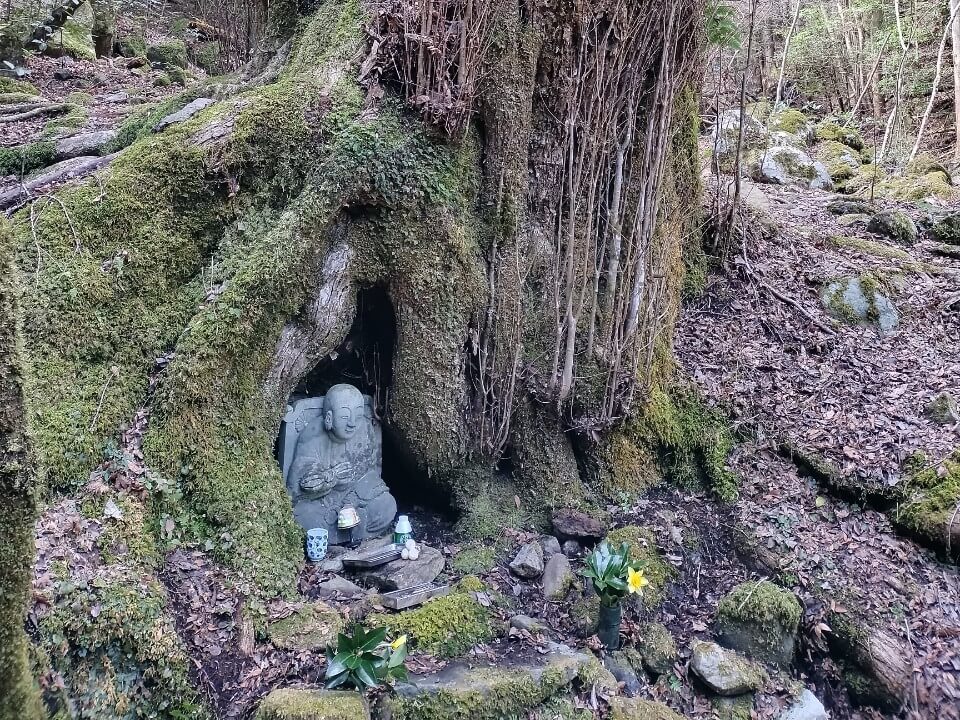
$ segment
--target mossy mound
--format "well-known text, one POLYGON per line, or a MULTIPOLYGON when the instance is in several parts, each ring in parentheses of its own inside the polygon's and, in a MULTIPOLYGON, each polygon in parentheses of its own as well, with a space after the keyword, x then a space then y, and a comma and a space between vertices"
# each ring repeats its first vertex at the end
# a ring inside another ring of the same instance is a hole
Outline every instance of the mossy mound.
POLYGON ((188 63, 187 47, 183 40, 175 39, 169 41, 148 46, 146 50, 146 56, 149 61, 154 64, 159 65, 166 69, 173 68, 186 68, 188 63))
POLYGON ((952 180, 948 168, 933 156, 927 153, 919 153, 907 164, 906 169, 907 174, 915 176, 923 176, 932 173, 940 173, 946 176, 948 182, 952 185, 952 180))
POLYGON ((480 542, 472 542, 460 548, 451 559, 451 567, 459 573, 470 574, 478 574, 492 570, 496 564, 497 548, 480 542))
POLYGON ((960 451, 956 451, 938 466, 929 466, 921 455, 911 459, 903 501, 890 513, 895 523, 929 545, 941 549, 949 548, 953 557, 960 557, 960 514, 957 510, 960 505, 960 451))
POLYGON ((953 212, 936 219, 930 227, 930 233, 933 238, 939 242, 947 244, 960 245, 960 212, 953 212))
POLYGON ((880 211, 873 216, 867 226, 867 231, 880 236, 889 238, 903 245, 912 245, 917 241, 918 231, 915 223, 904 211, 894 209, 880 211))
POLYGON ((39 95, 39 90, 31 83, 24 80, 20 80, 8 77, 0 77, 0 93, 6 94, 13 93, 20 93, 32 96, 39 95))
POLYGON ((364 696, 356 692, 315 690, 286 688, 274 690, 262 701, 255 716, 256 720, 368 720, 370 713, 364 696))
POLYGON ((794 594, 768 581, 742 583, 737 586, 721 600, 718 606, 716 619, 718 636, 723 644, 757 659, 782 665, 788 665, 792 662, 796 637, 803 608, 794 594))
POLYGON ((825 166, 834 182, 839 184, 855 175, 859 170, 862 164, 860 159, 856 152, 848 146, 837 141, 825 141, 817 145, 816 156, 825 166))
POLYGON ((713 710, 716 720, 750 720, 754 717, 753 712, 753 694, 747 694, 737 697, 716 697, 712 699, 713 710))
POLYGON ((835 236, 830 238, 831 244, 841 247, 854 249, 863 253, 879 257, 908 261, 912 260, 912 256, 906 251, 900 248, 890 246, 886 244, 857 237, 835 236))
POLYGON ((55 57, 65 55, 80 60, 92 61, 96 59, 95 49, 92 37, 93 13, 88 2, 84 3, 76 10, 59 31, 55 31, 44 53, 55 57))
POLYGON ((767 124, 769 129, 775 131, 781 131, 804 138, 810 136, 813 130, 813 125, 807 116, 799 110, 789 108, 777 112, 770 115, 767 124))
POLYGON ((661 623, 647 623, 640 628, 640 636, 636 648, 644 668, 655 675, 662 675, 671 672, 679 656, 677 645, 670 631, 661 623))
POLYGON ((579 637, 586 638, 596 633, 599 625, 600 598, 594 594, 584 594, 569 604, 569 614, 574 633, 579 637))
POLYGON ((613 547, 619 547, 623 542, 629 546, 632 560, 640 562, 643 566, 649 585, 644 589, 643 604, 647 607, 656 607, 663 600, 666 583, 677 576, 675 568, 666 561, 658 549, 652 531, 639 526, 629 525, 610 531, 605 540, 613 547))
POLYGON ((684 717, 663 703, 636 698, 615 697, 611 698, 609 720, 684 720, 684 717))
POLYGON ((329 645, 334 644, 337 634, 344 630, 344 620, 336 610, 320 602, 313 602, 305 604, 288 617, 271 622, 266 629, 266 635, 277 648, 289 650, 322 651, 329 645))
POLYGON ((13 175, 22 176, 37 168, 45 167, 53 162, 55 150, 55 144, 51 141, 40 141, 12 147, 0 148, 0 175, 13 175))
POLYGON ((481 604, 474 595, 476 585, 465 578, 452 594, 431 600, 417 608, 393 614, 379 613, 369 615, 365 622, 374 627, 387 627, 391 637, 407 635, 412 648, 443 657, 454 657, 462 655, 478 644, 489 641, 495 635, 490 611, 481 604))
POLYGON ((864 141, 862 135, 857 129, 847 126, 842 126, 834 120, 826 120, 819 123, 814 130, 815 138, 819 141, 832 141, 840 143, 858 151, 864 150, 864 141))
POLYGON ((891 199, 909 201, 932 198, 949 199, 953 197, 955 192, 948 174, 939 170, 935 170, 922 175, 914 175, 906 174, 899 176, 892 176, 882 180, 876 186, 877 195, 891 199))

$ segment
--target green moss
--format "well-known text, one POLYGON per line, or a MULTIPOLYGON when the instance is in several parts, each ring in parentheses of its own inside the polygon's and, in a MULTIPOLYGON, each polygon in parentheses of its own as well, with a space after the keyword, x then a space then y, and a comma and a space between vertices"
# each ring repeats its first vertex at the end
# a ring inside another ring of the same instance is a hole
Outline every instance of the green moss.
POLYGON ((763 123, 767 122, 771 115, 773 110, 773 104, 767 100, 761 100, 747 105, 745 109, 747 115, 763 123))
POLYGON ((42 137, 48 137, 56 131, 63 129, 76 129, 85 125, 89 118, 89 113, 84 107, 77 105, 73 105, 68 109, 66 113, 48 121, 44 126, 42 137))
POLYGON ((660 675, 666 674, 672 671, 673 667, 679 656, 675 640, 669 630, 661 623, 649 623, 641 627, 637 649, 644 667, 651 672, 660 675))
POLYGON ((955 245, 960 245, 960 212, 952 212, 936 220, 930 229, 931 236, 938 242, 955 245))
POLYGON ((515 498, 519 497, 519 490, 511 481, 492 470, 481 466, 472 466, 458 472, 446 481, 454 490, 453 505, 461 511, 456 526, 458 534, 470 540, 495 540, 501 537, 504 527, 521 528, 528 524, 529 516, 522 505, 518 507, 515 498))
POLYGON ((947 182, 952 184, 948 168, 934 157, 927 153, 918 153, 908 164, 906 168, 907 174, 920 177, 933 173, 940 173, 946 176, 947 182))
POLYGON ((366 619, 369 625, 376 627, 388 627, 390 636, 408 635, 413 648, 443 657, 455 657, 463 654, 478 644, 488 641, 493 637, 493 630, 489 611, 479 603, 471 593, 463 588, 458 588, 455 593, 431 600, 420 607, 394 614, 373 614, 366 619))
POLYGON ((256 715, 256 720, 366 720, 369 716, 366 701, 361 693, 337 691, 322 691, 293 688, 284 688, 272 691, 261 703, 256 715))
POLYGON ((904 250, 878 242, 857 237, 834 236, 830 238, 831 244, 841 247, 854 249, 866 254, 873 255, 879 257, 907 261, 912 261, 913 257, 909 253, 904 250))
POLYGON ((753 694, 747 694, 741 696, 732 698, 720 697, 716 697, 712 699, 714 713, 716 720, 751 720, 753 717, 753 694))
POLYGON ((321 651, 334 642, 338 633, 343 631, 345 621, 336 610, 319 601, 305 604, 288 617, 271 622, 267 627, 266 632, 268 638, 278 648, 287 650, 308 651, 321 651))
POLYGON ((657 548, 654 536, 650 530, 637 526, 629 525, 609 531, 605 541, 616 547, 625 542, 629 545, 632 559, 643 564, 645 574, 649 582, 643 593, 643 602, 646 607, 656 607, 664 598, 666 584, 677 576, 677 571, 663 557, 657 548))
POLYGON ((452 557, 451 564, 454 570, 460 573, 474 574, 487 572, 493 569, 496 563, 497 547, 479 543, 471 543, 463 547, 452 557))
POLYGON ((927 543, 939 548, 950 547, 954 554, 960 553, 956 539, 960 534, 957 529, 960 524, 960 515, 955 514, 960 502, 960 451, 956 451, 936 467, 914 461, 912 470, 908 470, 903 502, 891 512, 894 521, 897 525, 915 535, 927 543), (952 532, 953 540, 948 540, 948 532, 952 532))
POLYGON ((203 70, 209 75, 215 75, 222 71, 223 67, 222 54, 219 41, 210 41, 198 44, 193 50, 194 64, 203 70))
POLYGON ((153 87, 167 87, 171 85, 172 81, 170 75, 167 73, 162 73, 154 78, 153 83, 153 87))
POLYGON ((818 141, 833 141, 841 143, 860 152, 864 147, 864 142, 861 134, 857 129, 847 126, 842 126, 836 122, 831 120, 827 120, 818 124, 815 130, 815 136, 818 141))
POLYGON ((919 176, 908 175, 889 177, 877 184, 876 193, 881 197, 899 200, 923 200, 933 197, 943 199, 951 199, 955 193, 948 174, 938 170, 919 176))
POLYGON ((810 119, 803 113, 795 109, 786 109, 770 115, 768 125, 772 131, 782 131, 794 134, 799 134, 811 127, 810 119))
POLYGON ((52 163, 55 150, 55 143, 48 141, 40 141, 24 145, 6 148, 0 148, 0 175, 24 175, 35 169, 47 166, 52 163))
POLYGON ((590 710, 577 705, 572 698, 564 696, 558 696, 551 698, 541 705, 529 711, 525 720, 593 720, 594 716, 590 710))
POLYGON ((64 102, 83 107, 90 105, 94 99, 92 95, 87 92, 70 92, 64 100, 64 102))
POLYGON ((140 567, 155 569, 160 566, 160 557, 145 508, 141 502, 128 495, 113 494, 108 496, 94 498, 88 497, 83 504, 93 506, 93 511, 89 516, 99 519, 102 524, 102 530, 97 539, 96 545, 106 563, 132 563, 140 567), (112 501, 118 508, 121 516, 117 518, 105 517, 104 509, 108 500, 112 501))
POLYGON ((717 621, 720 634, 726 644, 753 657, 772 662, 788 663, 793 655, 794 641, 802 612, 802 606, 794 594, 768 581, 762 580, 757 582, 746 582, 738 585, 720 600, 717 610, 717 621))
POLYGON ((99 574, 92 585, 65 587, 51 612, 39 620, 40 643, 65 685, 63 703, 68 697, 73 711, 83 716, 110 720, 134 717, 151 717, 203 719, 210 717, 188 677, 189 658, 181 645, 172 622, 164 613, 165 595, 163 587, 155 579, 117 569, 112 572, 99 574))
POLYGON ((40 94, 38 89, 31 83, 24 80, 20 80, 8 77, 0 77, 0 93, 22 93, 31 96, 36 96, 40 94))
POLYGON ((846 145, 833 140, 820 143, 817 148, 817 156, 824 164, 834 182, 842 182, 854 176, 861 166, 861 162, 856 152, 846 145))
POLYGON ((173 68, 186 68, 188 63, 186 46, 183 40, 176 39, 148 46, 146 50, 146 57, 151 63, 159 65, 166 69, 173 68))
POLYGON ((91 32, 92 12, 88 20, 87 15, 78 10, 63 26, 59 32, 55 32, 50 42, 51 47, 57 51, 79 60, 94 61, 96 57, 91 32))
POLYGON ((609 720, 684 720, 682 716, 663 703, 637 698, 616 697, 611 699, 609 720))

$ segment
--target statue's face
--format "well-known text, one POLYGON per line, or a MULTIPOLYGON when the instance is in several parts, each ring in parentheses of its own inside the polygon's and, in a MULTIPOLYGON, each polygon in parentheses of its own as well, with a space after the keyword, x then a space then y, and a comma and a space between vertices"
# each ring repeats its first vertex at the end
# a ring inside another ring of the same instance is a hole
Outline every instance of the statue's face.
POLYGON ((364 400, 359 391, 352 387, 341 389, 333 389, 328 394, 324 403, 325 413, 325 427, 332 437, 341 442, 347 442, 355 435, 365 415, 364 400))

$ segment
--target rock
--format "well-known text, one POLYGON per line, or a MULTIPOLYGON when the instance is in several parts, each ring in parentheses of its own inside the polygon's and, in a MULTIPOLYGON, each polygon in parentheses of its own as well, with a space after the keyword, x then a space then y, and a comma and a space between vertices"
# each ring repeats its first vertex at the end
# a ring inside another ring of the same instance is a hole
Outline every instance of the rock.
POLYGON ((640 638, 637 644, 637 650, 642 660, 643 667, 654 675, 664 675, 670 673, 679 656, 678 650, 673 637, 669 630, 661 623, 650 623, 641 627, 640 632, 640 638))
POLYGON ((808 143, 813 139, 814 125, 804 113, 791 108, 786 108, 772 113, 768 120, 767 125, 772 131, 786 133, 795 136, 804 143, 808 143))
POLYGON ((747 165, 754 180, 761 183, 783 185, 796 185, 812 189, 833 190, 833 183, 825 166, 798 148, 786 146, 777 146, 753 154, 747 165))
POLYGON ((566 540, 562 546, 562 551, 568 558, 577 557, 580 555, 582 549, 579 543, 574 540, 566 540))
POLYGON ((77 77, 76 73, 68 67, 61 67, 53 71, 53 79, 60 81, 68 81, 77 77))
POLYGON ((113 104, 129 102, 130 98, 129 94, 125 91, 120 91, 103 96, 103 100, 107 103, 113 104))
POLYGON ((735 696, 758 690, 765 682, 764 674, 759 667, 732 651, 725 650, 715 643, 709 642, 698 642, 693 648, 690 668, 712 692, 725 696, 735 696))
POLYGON ((813 693, 809 689, 804 689, 789 708, 784 713, 779 716, 779 720, 828 720, 829 716, 823 705, 813 693))
POLYGON ((606 654, 603 661, 604 667, 611 672, 618 683, 622 683, 625 694, 632 697, 640 693, 643 687, 637 673, 624 652, 620 651, 613 651, 606 654))
POLYGON ((146 57, 148 61, 162 68, 173 67, 186 68, 188 63, 186 45, 183 40, 178 39, 149 46, 146 51, 146 57))
POLYGON ((875 323, 883 333, 893 329, 899 322, 898 312, 889 298, 882 294, 875 279, 869 276, 863 278, 849 277, 840 278, 829 283, 821 294, 821 300, 829 312, 839 319, 853 323, 875 323))
POLYGON ((76 134, 57 141, 55 145, 54 159, 61 160, 82 156, 88 156, 100 154, 104 147, 114 139, 117 134, 115 130, 105 130, 92 132, 76 134))
POLYGON ((364 594, 364 589, 344 578, 338 575, 334 575, 330 578, 317 584, 317 590, 320 597, 324 599, 335 597, 352 598, 364 594))
POLYGON ((337 573, 342 572, 344 567, 342 559, 338 557, 334 558, 328 557, 318 564, 319 569, 324 572, 328 572, 337 573))
POLYGON ((905 213, 899 210, 884 210, 875 214, 869 221, 867 230, 873 234, 889 238, 903 245, 912 245, 916 242, 918 234, 917 228, 913 220, 905 213))
POLYGON ((950 425, 960 422, 960 405, 959 407, 957 401, 948 391, 943 391, 927 404, 924 409, 924 415, 935 422, 946 425, 950 425))
POLYGON ((557 553, 550 556, 543 571, 543 588, 544 596, 550 600, 562 600, 570 589, 574 581, 574 577, 569 559, 561 553, 557 553))
POLYGON ((582 638, 587 638, 596 633, 599 625, 599 616, 600 600, 597 595, 585 595, 571 604, 569 612, 575 634, 582 638))
POLYGON ((860 151, 864 149, 864 141, 859 131, 854 128, 840 125, 835 121, 827 119, 819 123, 815 130, 815 139, 821 141, 835 141, 848 146, 855 150, 860 151))
POLYGON ((561 546, 557 538, 549 535, 546 535, 541 537, 539 541, 543 550, 544 556, 545 558, 549 558, 552 554, 557 554, 562 552, 561 546))
POLYGON ((944 257, 956 259, 960 259, 960 245, 955 245, 943 243, 940 243, 931 245, 929 249, 931 253, 944 257))
POLYGON ((611 697, 609 701, 610 709, 609 720, 684 720, 683 716, 679 714, 663 703, 635 698, 611 697))
POLYGON ((561 540, 574 540, 586 544, 592 544, 597 542, 606 535, 606 526, 596 519, 580 511, 569 509, 554 510, 552 517, 552 523, 556 536, 561 540))
POLYGON ((154 133, 160 132, 171 125, 185 121, 215 102, 212 98, 197 98, 178 111, 170 114, 161 119, 153 128, 154 133))
POLYGON ((425 676, 411 675, 409 682, 397 683, 394 693, 385 699, 386 710, 394 717, 441 718, 469 718, 473 720, 497 720, 504 717, 526 716, 526 711, 538 705, 579 678, 583 681, 598 664, 594 656, 576 652, 563 645, 550 644, 547 654, 530 661, 512 664, 508 667, 473 667, 467 662, 452 662, 437 673, 425 676))
POLYGON ((870 202, 855 198, 840 197, 830 201, 826 207, 829 212, 836 215, 865 214, 872 216, 878 212, 878 208, 870 202))
POLYGON ((842 215, 836 220, 842 227, 848 227, 857 224, 862 224, 866 225, 869 221, 871 216, 863 213, 854 213, 842 215))
POLYGON ((771 582, 762 580, 758 582, 746 582, 737 586, 719 602, 715 624, 719 642, 724 645, 761 661, 786 666, 793 660, 796 637, 802 610, 800 602, 792 592, 782 588, 771 582))
POLYGON ((960 245, 960 212, 952 212, 934 221, 930 229, 930 233, 933 238, 939 242, 952 245, 960 245))
POLYGON ((752 712, 754 703, 752 694, 746 694, 734 697, 728 697, 716 696, 712 699, 712 703, 715 720, 750 720, 753 716, 752 712))
POLYGON ((798 148, 802 148, 808 145, 806 141, 794 134, 784 131, 773 131, 770 136, 770 144, 773 146, 786 146, 798 148))
POLYGON ((337 638, 337 633, 344 629, 344 620, 336 610, 321 602, 311 602, 305 604, 288 617, 271 622, 267 625, 266 634, 275 647, 280 649, 302 651, 322 651, 337 638))
POLYGON ((363 695, 357 692, 320 690, 297 688, 282 688, 271 691, 262 701, 254 720, 369 720, 370 716, 369 708, 363 695))
MULTIPOLYGON (((720 170, 727 173, 732 172, 735 163, 737 146, 740 134, 741 116, 739 109, 735 108, 723 112, 719 117, 713 133, 711 148, 714 154, 714 160, 720 170)), ((761 122, 748 114, 742 119, 743 129, 741 149, 745 151, 765 149, 770 144, 770 134, 761 122)))
POLYGON ((509 565, 510 570, 519 577, 526 579, 533 579, 538 577, 544 573, 544 556, 543 549, 539 542, 534 541, 528 543, 523 546, 509 565))
POLYGON ((511 627, 528 632, 532 634, 540 634, 548 632, 548 627, 539 620, 521 614, 513 616, 510 620, 511 627))
POLYGON ((431 582, 437 578, 445 567, 445 561, 440 551, 426 545, 421 545, 420 557, 415 560, 407 560, 399 559, 378 567, 363 571, 361 576, 375 585, 382 591, 391 591, 431 582))
POLYGON ((834 183, 841 184, 857 174, 862 164, 859 153, 847 146, 837 141, 827 141, 819 144, 816 149, 816 156, 824 165, 834 183))

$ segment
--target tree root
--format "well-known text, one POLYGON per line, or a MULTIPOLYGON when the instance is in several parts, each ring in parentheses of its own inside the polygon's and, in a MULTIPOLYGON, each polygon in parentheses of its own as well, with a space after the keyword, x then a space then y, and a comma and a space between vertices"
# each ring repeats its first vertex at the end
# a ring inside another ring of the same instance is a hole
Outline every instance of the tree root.
POLYGON ((17 187, 0 194, 0 209, 6 210, 7 217, 33 199, 31 191, 49 184, 80 179, 109 164, 118 154, 117 153, 105 156, 87 157, 76 158, 51 167, 44 173, 32 180, 26 182, 17 187))
POLYGON ((51 104, 36 106, 32 109, 10 115, 0 115, 0 123, 6 123, 29 119, 40 115, 66 112, 71 109, 71 105, 67 103, 59 103, 55 104, 51 104))

